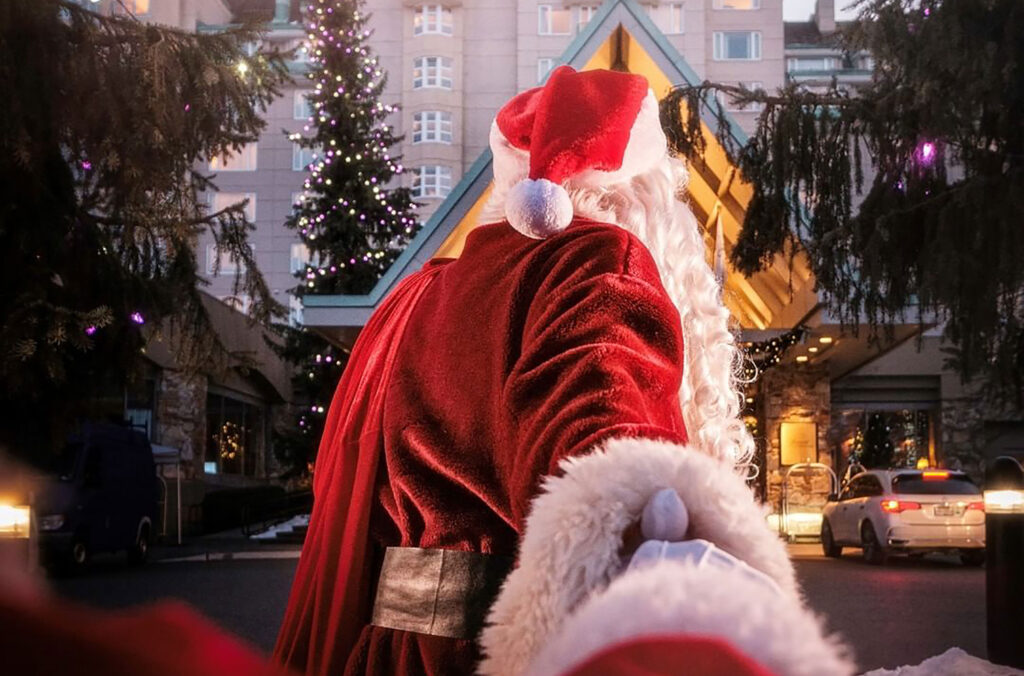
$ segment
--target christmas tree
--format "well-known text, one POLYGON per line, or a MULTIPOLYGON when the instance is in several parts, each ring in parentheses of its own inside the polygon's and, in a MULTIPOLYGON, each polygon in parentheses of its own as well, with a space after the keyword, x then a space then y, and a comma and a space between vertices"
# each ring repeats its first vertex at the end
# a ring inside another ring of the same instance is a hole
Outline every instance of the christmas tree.
MULTIPOLYGON (((303 134, 292 135, 292 140, 315 152, 302 197, 286 225, 297 230, 311 255, 296 293, 367 293, 395 259, 418 228, 409 189, 392 185, 402 171, 399 157, 392 150, 399 140, 385 120, 395 109, 379 100, 387 78, 365 42, 370 35, 360 1, 354 0, 317 0, 306 7, 308 44, 313 64, 309 77, 316 84, 310 98, 312 117, 303 134)), ((304 329, 287 329, 283 355, 298 367, 295 383, 298 412, 296 418, 277 431, 274 449, 289 474, 301 474, 311 466, 323 429, 326 410, 346 359, 346 352, 304 329)))
POLYGON ((869 469, 885 469, 891 467, 894 459, 895 447, 890 436, 890 428, 883 414, 879 413, 871 413, 868 417, 867 428, 863 436, 863 449, 860 454, 860 464, 869 469))
POLYGON ((952 350, 950 363, 966 378, 985 375, 996 391, 1024 405, 1024 237, 1020 236, 1024 213, 1024 3, 1018 0, 860 0, 858 19, 837 33, 838 46, 851 55, 869 53, 875 62, 871 81, 852 94, 834 85, 824 93, 807 91, 795 83, 776 93, 711 83, 677 89, 664 100, 663 117, 674 148, 700 163, 705 142, 699 116, 702 109, 719 116, 718 137, 753 188, 743 228, 731 256, 736 269, 749 274, 766 267, 775 255, 805 250, 829 308, 851 328, 864 323, 876 329, 901 321, 908 308, 921 321, 943 323, 952 350), (739 107, 756 102, 764 105, 755 130, 742 146, 734 140, 716 91, 730 96, 739 107))
POLYGON ((286 225, 298 231, 311 254, 300 293, 366 293, 395 260, 417 228, 409 188, 390 185, 402 172, 400 161, 391 148, 400 140, 385 120, 395 109, 379 100, 387 78, 365 42, 371 33, 365 29, 366 18, 359 0, 317 0, 306 7, 307 31, 313 66, 309 76, 316 84, 310 98, 313 115, 304 134, 293 135, 292 140, 315 152, 301 200, 286 225))
POLYGON ((140 22, 131 16, 107 16, 64 0, 0 3, 0 205, 0 445, 38 455, 63 439, 63 425, 88 414, 100 388, 123 392, 127 379, 141 367, 141 353, 154 330, 165 330, 181 365, 201 367, 231 347, 218 344, 202 304, 194 245, 200 232, 211 233, 220 249, 240 262, 246 271, 236 281, 254 301, 254 315, 264 319, 277 307, 254 262, 243 202, 210 214, 202 194, 216 189, 212 177, 199 169, 208 159, 227 154, 256 139, 265 124, 260 115, 288 77, 284 58, 274 54, 247 55, 243 46, 259 37, 249 29, 202 35, 140 22))

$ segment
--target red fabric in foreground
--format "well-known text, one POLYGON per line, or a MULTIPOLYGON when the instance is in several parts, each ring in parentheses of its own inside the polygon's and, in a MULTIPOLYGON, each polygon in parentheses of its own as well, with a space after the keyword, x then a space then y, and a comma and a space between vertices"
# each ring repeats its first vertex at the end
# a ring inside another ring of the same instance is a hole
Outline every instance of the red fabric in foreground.
POLYGON ((460 259, 434 261, 397 288, 369 322, 355 346, 331 408, 315 474, 316 504, 275 656, 308 674, 337 674, 348 659, 346 674, 470 674, 479 658, 473 643, 368 626, 380 550, 387 546, 425 547, 514 555, 528 507, 543 477, 554 473, 563 458, 584 453, 609 437, 634 436, 686 443, 677 393, 682 375, 682 341, 679 315, 662 287, 655 263, 641 242, 616 226, 578 220, 562 233, 542 241, 525 238, 505 223, 480 226, 470 233, 460 259))
POLYGON ((436 269, 416 273, 390 296, 368 323, 353 351, 330 407, 321 442, 314 480, 314 508, 274 656, 284 663, 312 674, 340 673, 370 613, 369 589, 372 584, 368 532, 373 502, 372 488, 383 443, 383 400, 394 359, 394 344, 401 337, 416 301, 437 273, 436 269))
POLYGON ((284 676, 286 672, 182 604, 170 603, 115 613, 82 608, 49 600, 33 603, 18 602, 2 597, 0 604, 0 672, 22 676, 68 674, 87 676, 284 676))
POLYGON ((717 638, 689 636, 666 636, 662 637, 646 637, 617 644, 593 656, 563 676, 674 676, 678 675, 695 676, 774 676, 771 672, 736 650, 729 644, 717 638))

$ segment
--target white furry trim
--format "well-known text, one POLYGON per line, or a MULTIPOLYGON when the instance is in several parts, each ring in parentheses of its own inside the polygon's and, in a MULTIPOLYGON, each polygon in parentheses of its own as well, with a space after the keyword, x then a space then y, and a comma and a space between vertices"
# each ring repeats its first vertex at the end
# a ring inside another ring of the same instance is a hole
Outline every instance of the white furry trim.
POLYGON ((602 450, 562 462, 563 476, 547 478, 541 494, 534 500, 521 542, 518 567, 509 575, 492 609, 480 640, 485 654, 480 671, 489 676, 519 676, 572 611, 590 594, 605 588, 624 566, 618 554, 624 529, 638 519, 648 499, 661 488, 676 489, 690 513, 690 536, 706 539, 773 578, 785 594, 797 598, 795 576, 783 543, 766 525, 764 509, 756 504, 751 491, 730 465, 687 447, 646 439, 616 439, 607 442, 602 450))
POLYGON ((564 230, 571 222, 573 217, 573 205, 566 190, 560 185, 542 178, 537 180, 525 179, 516 184, 509 192, 505 204, 505 216, 514 229, 530 238, 543 239, 564 230))
MULTIPOLYGON (((611 645, 645 636, 694 635, 719 637, 778 676, 844 676, 853 673, 853 665, 837 638, 825 636, 822 623, 793 596, 781 596, 769 587, 734 570, 699 568, 692 563, 666 560, 649 567, 630 570, 612 582, 608 588, 588 600, 566 620, 561 630, 542 650, 527 672, 531 676, 558 676, 611 645)), ((685 665, 680 665, 679 674, 686 673, 685 665)))

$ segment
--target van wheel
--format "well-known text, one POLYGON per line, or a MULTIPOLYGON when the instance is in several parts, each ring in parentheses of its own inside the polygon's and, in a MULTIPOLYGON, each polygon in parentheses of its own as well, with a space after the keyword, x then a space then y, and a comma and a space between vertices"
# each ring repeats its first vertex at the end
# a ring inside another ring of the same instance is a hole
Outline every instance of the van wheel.
POLYGON ((829 522, 826 518, 822 523, 821 532, 821 540, 824 556, 831 558, 837 558, 841 557, 842 551, 842 547, 836 544, 834 538, 832 530, 829 522))
POLYGON ((141 524, 138 530, 138 535, 135 543, 128 551, 128 561, 134 564, 141 564, 145 562, 148 556, 149 544, 149 524, 141 524))
POLYGON ((884 565, 888 558, 888 550, 879 542, 873 527, 869 521, 864 523, 861 534, 863 557, 866 562, 873 565, 884 565))
POLYGON ((87 543, 84 537, 79 536, 74 539, 71 547, 69 559, 70 566, 75 570, 80 570, 88 563, 90 555, 87 543))

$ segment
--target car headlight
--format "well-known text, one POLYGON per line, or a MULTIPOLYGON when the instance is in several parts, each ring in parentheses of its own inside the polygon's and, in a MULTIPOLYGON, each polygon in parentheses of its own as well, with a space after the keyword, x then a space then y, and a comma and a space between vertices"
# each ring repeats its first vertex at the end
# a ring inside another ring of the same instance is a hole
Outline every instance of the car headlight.
POLYGON ((29 537, 30 516, 30 508, 27 506, 4 504, 0 504, 0 537, 13 538, 25 538, 29 537))
POLYGON ((38 519, 39 529, 41 531, 55 531, 60 529, 65 523, 65 516, 62 514, 55 514, 43 516, 38 519))

